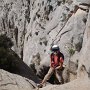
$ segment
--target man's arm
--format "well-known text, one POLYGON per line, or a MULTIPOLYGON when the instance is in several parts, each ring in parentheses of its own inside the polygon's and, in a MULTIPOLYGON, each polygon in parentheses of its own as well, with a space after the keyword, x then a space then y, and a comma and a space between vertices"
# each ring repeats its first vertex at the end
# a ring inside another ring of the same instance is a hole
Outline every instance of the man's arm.
POLYGON ((62 69, 63 63, 59 63, 59 66, 54 69, 62 69))

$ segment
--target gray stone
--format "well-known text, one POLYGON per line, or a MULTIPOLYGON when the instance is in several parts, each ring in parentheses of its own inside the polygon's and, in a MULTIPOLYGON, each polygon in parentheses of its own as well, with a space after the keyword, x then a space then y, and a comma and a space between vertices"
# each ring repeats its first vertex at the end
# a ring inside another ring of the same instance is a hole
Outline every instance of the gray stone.
MULTIPOLYGON (((45 65, 45 66, 49 66, 50 62, 50 56, 51 52, 50 51, 50 47, 54 44, 58 44, 62 53, 63 53, 65 57, 64 64, 69 66, 70 62, 74 62, 70 65, 74 67, 70 67, 71 71, 75 71, 77 74, 74 78, 76 80, 67 84, 57 87, 59 86, 49 86, 45 88, 49 90, 49 88, 53 90, 53 89, 60 90, 58 89, 67 90, 65 89, 72 90, 89 90, 90 88, 89 86, 90 82, 88 77, 90 76, 90 65, 89 56, 90 58, 89 52, 90 42, 89 38, 90 34, 89 30, 90 30, 90 4, 90 0, 65 0, 67 1, 61 0, 13 0, 1 0, 0 3, 0 34, 4 34, 5 33, 13 40, 14 44, 12 48, 19 56, 28 66, 33 62, 35 65, 36 72, 38 73, 41 68, 45 65), (39 59, 37 56, 38 52, 39 54, 39 59), (62 3, 58 4, 58 2, 59 1, 62 3), (76 66, 78 63, 78 69, 76 66), (70 87, 67 86, 70 85, 70 87), (80 78, 78 79, 75 78, 80 78)), ((22 72, 23 69, 22 64, 20 67, 22 72)), ((27 73, 28 71, 25 67, 24 69, 27 73)), ((65 76, 67 81, 68 77, 65 76)), ((72 74, 70 78, 73 78, 72 74)), ((66 71, 69 69, 67 68, 66 67, 66 71)), ((67 72, 65 72, 65 73, 69 73, 67 72)))
POLYGON ((1 69, 0 70, 0 90, 31 90, 35 88, 36 88, 36 84, 32 81, 28 79, 15 74, 12 74, 8 72, 1 69))

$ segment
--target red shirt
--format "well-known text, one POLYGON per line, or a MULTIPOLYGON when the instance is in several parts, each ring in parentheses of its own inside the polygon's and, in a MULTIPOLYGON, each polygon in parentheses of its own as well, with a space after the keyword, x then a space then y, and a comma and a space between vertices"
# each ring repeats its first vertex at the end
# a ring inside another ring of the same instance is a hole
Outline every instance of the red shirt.
POLYGON ((55 67, 54 68, 60 65, 59 64, 59 63, 63 63, 64 61, 62 57, 61 58, 60 53, 56 54, 58 55, 52 54, 51 57, 51 67, 55 67))

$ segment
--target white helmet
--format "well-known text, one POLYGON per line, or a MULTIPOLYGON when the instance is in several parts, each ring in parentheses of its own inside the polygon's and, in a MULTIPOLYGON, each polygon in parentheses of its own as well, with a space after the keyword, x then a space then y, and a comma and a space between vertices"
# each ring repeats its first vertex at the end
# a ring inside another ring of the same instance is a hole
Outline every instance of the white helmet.
POLYGON ((53 52, 58 51, 60 50, 58 45, 54 45, 51 47, 51 51, 55 51, 53 52))

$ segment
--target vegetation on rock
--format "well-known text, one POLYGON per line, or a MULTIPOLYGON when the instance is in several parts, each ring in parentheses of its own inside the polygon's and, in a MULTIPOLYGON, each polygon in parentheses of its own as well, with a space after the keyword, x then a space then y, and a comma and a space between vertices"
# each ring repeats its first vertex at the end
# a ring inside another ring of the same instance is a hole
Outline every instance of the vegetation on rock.
POLYGON ((14 72, 17 71, 17 65, 16 61, 17 63, 16 57, 17 55, 11 51, 13 50, 9 49, 13 46, 13 43, 10 38, 9 38, 5 35, 0 35, 0 68, 6 70, 10 72, 14 72))

